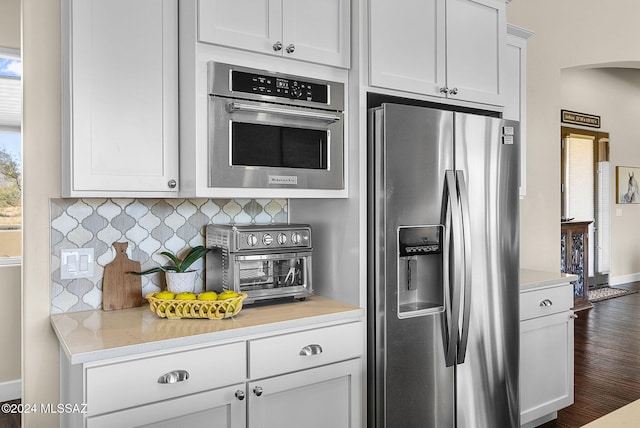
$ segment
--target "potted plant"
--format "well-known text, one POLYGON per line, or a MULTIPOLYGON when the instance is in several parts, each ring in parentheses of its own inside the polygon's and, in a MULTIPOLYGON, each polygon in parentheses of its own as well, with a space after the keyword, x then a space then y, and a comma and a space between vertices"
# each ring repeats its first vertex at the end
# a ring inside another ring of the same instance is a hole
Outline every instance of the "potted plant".
POLYGON ((189 269, 192 264, 205 255, 208 249, 203 246, 197 246, 192 248, 186 253, 182 259, 175 254, 164 250, 160 254, 170 259, 173 264, 169 264, 153 268, 140 272, 128 272, 137 275, 144 275, 159 272, 165 272, 165 276, 168 290, 174 293, 187 292, 193 292, 195 288, 195 281, 197 277, 197 271, 189 269))

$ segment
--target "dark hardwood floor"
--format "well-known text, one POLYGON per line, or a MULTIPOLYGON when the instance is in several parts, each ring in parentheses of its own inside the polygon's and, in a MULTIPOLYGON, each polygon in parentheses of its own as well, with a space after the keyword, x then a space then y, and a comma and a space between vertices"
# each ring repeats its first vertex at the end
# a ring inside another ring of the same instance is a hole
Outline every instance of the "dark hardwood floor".
MULTIPOLYGON (((580 311, 574 325, 575 347, 575 357, 574 404, 558 412, 558 419, 540 426, 546 428, 573 428, 580 427, 590 422, 640 398, 640 293, 636 293, 594 303, 592 309, 580 311)), ((640 290, 640 281, 614 287, 640 290)))
MULTIPOLYGON (((541 428, 577 428, 640 398, 640 292, 600 302, 595 302, 592 309, 580 311, 574 325, 575 347, 575 396, 573 405, 558 412, 558 418, 541 426, 541 428)), ((20 415, 0 413, 0 428, 20 428, 20 415)), ((640 290, 640 281, 616 287, 640 290)))
MULTIPOLYGON (((8 413, 4 411, 0 411, 0 428, 20 428, 21 424, 21 417, 19 413, 8 413)), ((7 403, 11 405, 18 405, 22 400, 12 400, 1 404, 7 403)))

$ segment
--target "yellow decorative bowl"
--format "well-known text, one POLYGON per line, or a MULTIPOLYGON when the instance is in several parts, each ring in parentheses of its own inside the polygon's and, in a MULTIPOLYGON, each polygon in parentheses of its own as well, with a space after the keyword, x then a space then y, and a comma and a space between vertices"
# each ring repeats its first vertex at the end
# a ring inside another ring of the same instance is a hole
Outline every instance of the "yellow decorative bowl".
POLYGON ((145 297, 149 302, 151 311, 160 317, 170 319, 181 319, 185 318, 200 319, 222 319, 232 317, 239 313, 242 308, 243 300, 247 297, 247 293, 239 293, 238 297, 222 300, 209 301, 203 300, 190 300, 158 299, 154 297, 158 292, 147 293, 145 297))

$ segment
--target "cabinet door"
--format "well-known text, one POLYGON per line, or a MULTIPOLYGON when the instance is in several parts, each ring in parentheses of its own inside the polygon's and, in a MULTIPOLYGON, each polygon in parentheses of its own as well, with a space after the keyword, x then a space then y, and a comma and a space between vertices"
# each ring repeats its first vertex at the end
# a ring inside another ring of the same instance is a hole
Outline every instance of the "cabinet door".
POLYGON ((63 168, 63 196, 114 196, 131 194, 144 196, 145 192, 163 192, 170 196, 177 192, 177 186, 168 182, 178 179, 178 123, 177 0, 172 0, 69 0, 69 16, 70 22, 68 56, 68 107, 65 120, 69 122, 65 137, 65 164, 63 168))
POLYGON ((237 398, 245 394, 244 383, 171 400, 133 408, 100 416, 87 418, 86 428, 123 428, 134 427, 173 428, 177 427, 246 428, 246 400, 237 398))
POLYGON ((439 89, 446 86, 445 69, 445 0, 426 0, 422 1, 404 0, 371 0, 369 8, 370 24, 370 85, 430 95, 442 96, 439 89))
POLYGON ((363 403, 361 398, 362 380, 362 362, 360 358, 321 367, 256 381, 249 382, 247 392, 249 396, 248 427, 253 428, 296 428, 300 427, 313 428, 339 427, 344 428, 359 428, 361 424, 361 415, 363 403))
POLYGON ((200 0, 198 4, 198 35, 200 41, 277 55, 282 55, 282 49, 273 47, 279 42, 283 44, 282 35, 282 0, 200 0))
POLYGON ((447 85, 450 90, 458 93, 450 95, 455 98, 489 104, 504 105, 504 78, 503 74, 504 52, 506 45, 506 13, 504 0, 447 0, 446 26, 447 48, 446 66, 447 74, 447 85))
POLYGON ((348 68, 350 64, 350 0, 283 0, 283 56, 291 58, 348 68))
POLYGON ((521 322, 520 351, 520 386, 521 424, 527 423, 554 412, 573 403, 574 354, 573 349, 573 320, 571 311, 565 311, 557 314, 536 318, 521 322))

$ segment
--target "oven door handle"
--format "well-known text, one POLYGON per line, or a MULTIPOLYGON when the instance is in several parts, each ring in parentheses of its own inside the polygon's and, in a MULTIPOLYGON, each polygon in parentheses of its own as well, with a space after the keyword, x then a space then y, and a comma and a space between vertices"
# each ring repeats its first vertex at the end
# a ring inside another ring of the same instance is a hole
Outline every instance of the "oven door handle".
POLYGON ((325 112, 305 111, 260 105, 254 105, 235 102, 229 102, 226 106, 226 112, 231 113, 238 111, 245 111, 257 113, 264 113, 288 116, 330 122, 340 121, 341 116, 336 114, 325 112))

